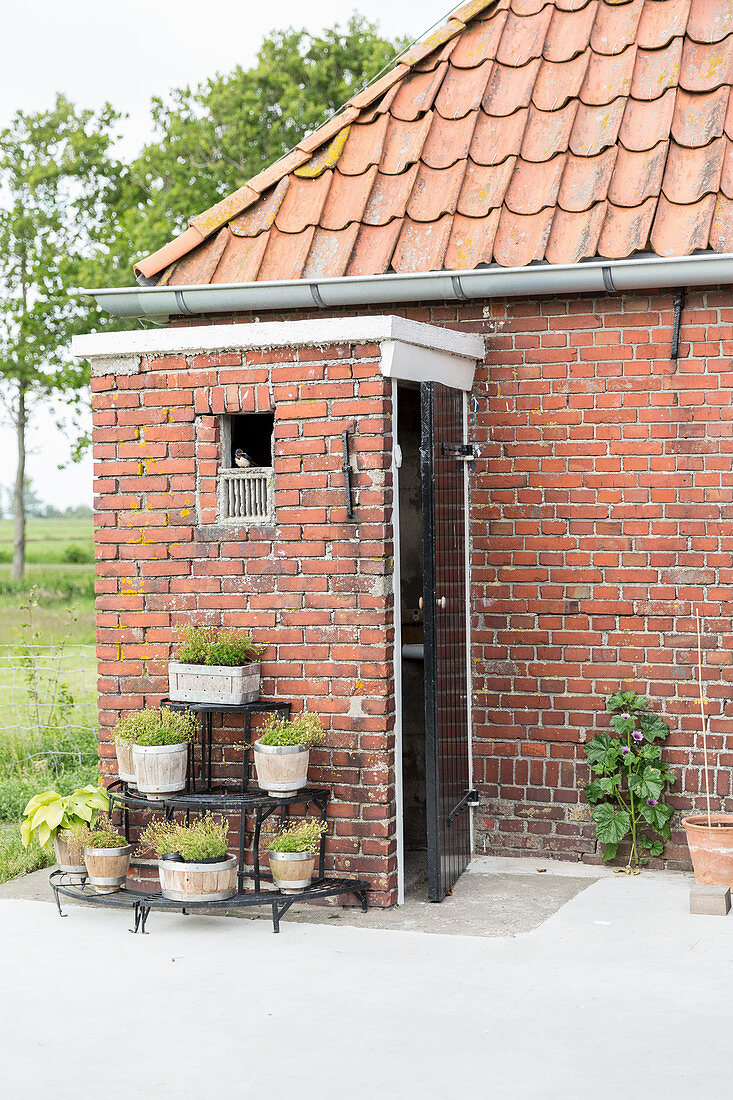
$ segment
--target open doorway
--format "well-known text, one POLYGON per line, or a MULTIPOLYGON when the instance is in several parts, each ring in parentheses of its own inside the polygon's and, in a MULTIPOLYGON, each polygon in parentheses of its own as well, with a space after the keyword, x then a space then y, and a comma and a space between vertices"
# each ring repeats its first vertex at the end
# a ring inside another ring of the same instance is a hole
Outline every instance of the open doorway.
POLYGON ((422 505, 420 449, 421 427, 420 390, 400 385, 397 436, 401 459, 399 474, 399 526, 401 651, 402 715, 402 822, 404 887, 407 892, 427 883, 427 837, 424 681, 424 644, 422 598, 423 588, 422 505))

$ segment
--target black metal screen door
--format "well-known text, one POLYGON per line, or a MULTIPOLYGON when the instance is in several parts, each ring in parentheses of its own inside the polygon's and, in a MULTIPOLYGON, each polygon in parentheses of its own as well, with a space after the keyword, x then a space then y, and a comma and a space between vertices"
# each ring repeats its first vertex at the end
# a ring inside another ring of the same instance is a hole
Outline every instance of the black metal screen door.
POLYGON ((431 901, 442 901, 470 860, 470 812, 466 803, 469 785, 468 712, 466 650, 465 521, 462 393, 437 383, 421 383, 421 470, 423 513, 423 610, 424 626, 428 895, 431 901))

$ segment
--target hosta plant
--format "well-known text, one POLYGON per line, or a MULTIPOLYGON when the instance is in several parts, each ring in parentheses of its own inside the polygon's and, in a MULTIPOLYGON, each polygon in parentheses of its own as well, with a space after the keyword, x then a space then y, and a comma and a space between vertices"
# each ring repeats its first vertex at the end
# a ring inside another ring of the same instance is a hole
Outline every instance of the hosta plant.
POLYGON ((609 697, 606 708, 610 715, 611 732, 598 732, 584 747, 593 778, 584 786, 584 794, 590 804, 597 838, 604 846, 603 861, 614 859, 621 842, 629 836, 631 843, 628 868, 637 868, 647 862, 646 855, 661 856, 665 840, 669 839, 673 808, 663 801, 666 791, 676 780, 661 758, 661 744, 669 735, 669 727, 659 716, 649 712, 647 699, 631 691, 619 691, 609 697))
POLYGON ((72 831, 80 826, 94 824, 100 812, 109 809, 109 799, 103 788, 90 785, 78 789, 66 796, 62 796, 53 790, 45 791, 34 796, 26 805, 21 830, 22 843, 27 849, 32 837, 36 837, 41 847, 50 851, 52 843, 58 832, 68 829, 72 831))

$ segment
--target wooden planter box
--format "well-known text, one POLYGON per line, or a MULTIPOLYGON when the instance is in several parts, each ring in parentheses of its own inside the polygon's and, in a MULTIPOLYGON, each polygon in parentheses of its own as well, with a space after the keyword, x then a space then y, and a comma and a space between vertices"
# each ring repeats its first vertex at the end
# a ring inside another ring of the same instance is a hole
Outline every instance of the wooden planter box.
POLYGON ((169 662, 169 697, 171 701, 188 702, 215 703, 226 705, 238 705, 258 701, 260 694, 261 664, 258 662, 243 666, 219 666, 186 664, 179 662, 169 662))
POLYGON ((162 896, 173 900, 197 902, 226 900, 236 894, 237 859, 231 855, 215 863, 196 863, 159 859, 158 865, 162 896))

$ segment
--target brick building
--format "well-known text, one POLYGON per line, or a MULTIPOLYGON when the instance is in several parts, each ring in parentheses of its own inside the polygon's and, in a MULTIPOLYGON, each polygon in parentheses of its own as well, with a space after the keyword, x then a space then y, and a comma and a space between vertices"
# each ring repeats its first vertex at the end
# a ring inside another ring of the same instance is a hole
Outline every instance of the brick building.
MULTIPOLYGON (((319 712, 329 728, 328 745, 314 753, 314 777, 334 787, 328 854, 334 868, 370 876, 376 902, 393 904, 420 853, 428 852, 431 896, 440 898, 474 852, 599 859, 581 788, 586 773, 581 743, 604 723, 604 698, 622 684, 648 694, 673 727, 666 754, 678 773, 674 805, 686 810, 700 799, 702 758, 696 736, 694 607, 706 616, 705 667, 712 744, 719 753, 714 802, 729 810, 733 762, 731 680, 733 297, 733 14, 727 0, 475 0, 288 155, 192 222, 183 235, 137 265, 139 287, 94 292, 101 306, 116 315, 168 319, 167 328, 79 337, 75 350, 92 361, 96 450, 98 619, 102 738, 120 712, 161 698, 175 628, 188 620, 250 628, 267 649, 265 690, 319 712), (232 448, 245 444, 258 455, 252 471, 236 472, 232 448)), ((238 760, 237 730, 218 730, 218 767, 224 772, 238 760)), ((671 868, 687 864, 686 846, 678 828, 663 855, 671 868)))

